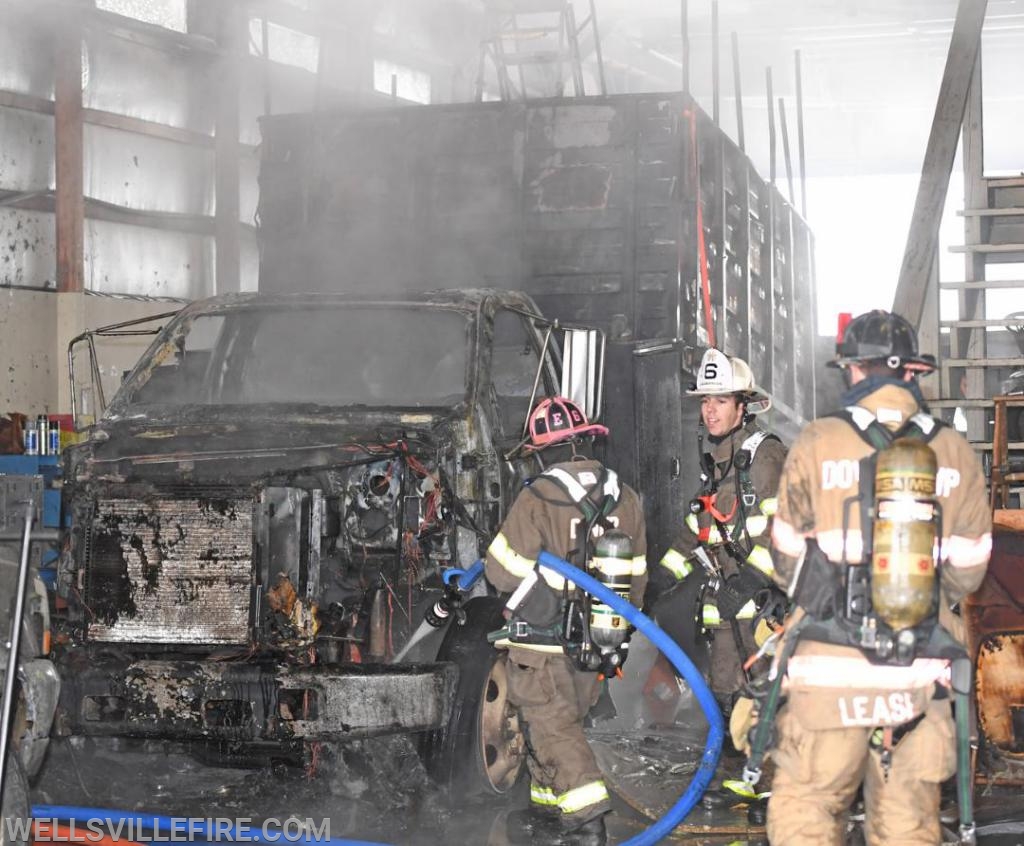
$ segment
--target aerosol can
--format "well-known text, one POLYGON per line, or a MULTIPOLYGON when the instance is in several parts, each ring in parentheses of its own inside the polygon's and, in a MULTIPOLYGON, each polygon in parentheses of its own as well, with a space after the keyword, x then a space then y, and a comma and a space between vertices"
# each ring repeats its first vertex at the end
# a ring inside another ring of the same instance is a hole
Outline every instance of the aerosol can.
POLYGON ((935 600, 936 555, 939 508, 935 495, 936 489, 937 461, 934 451, 925 443, 915 438, 900 438, 878 453, 874 484, 876 516, 874 526, 871 580, 873 612, 896 631, 917 626, 933 613, 935 600))

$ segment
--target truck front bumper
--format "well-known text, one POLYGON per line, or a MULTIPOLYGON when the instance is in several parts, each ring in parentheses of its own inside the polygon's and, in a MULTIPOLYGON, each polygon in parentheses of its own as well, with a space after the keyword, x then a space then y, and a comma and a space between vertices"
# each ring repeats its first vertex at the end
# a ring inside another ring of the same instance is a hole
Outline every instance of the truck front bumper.
POLYGON ((109 661, 64 672, 58 730, 61 734, 192 740, 220 740, 255 743, 355 739, 378 735, 433 730, 448 723, 459 672, 453 664, 439 663, 412 665, 358 664, 326 667, 302 667, 194 660, 141 660, 128 662, 109 661))

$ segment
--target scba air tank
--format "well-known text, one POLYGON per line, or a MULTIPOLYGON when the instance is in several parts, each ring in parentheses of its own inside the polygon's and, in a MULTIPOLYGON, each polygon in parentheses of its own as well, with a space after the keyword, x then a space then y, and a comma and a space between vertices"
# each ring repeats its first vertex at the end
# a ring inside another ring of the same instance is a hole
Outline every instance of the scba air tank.
POLYGON ((875 614, 896 631, 918 625, 932 613, 935 600, 935 550, 937 537, 938 507, 935 495, 936 487, 937 461, 934 451, 925 443, 915 438, 899 438, 878 453, 874 484, 876 516, 874 526, 872 565, 872 603, 875 614))
MULTIPOLYGON (((612 530, 599 537, 594 544, 594 553, 589 566, 590 574, 607 588, 629 602, 632 582, 633 562, 632 542, 630 536, 620 531, 612 530)), ((600 649, 616 649, 626 641, 628 624, 625 618, 596 598, 592 598, 590 617, 591 640, 600 649)))

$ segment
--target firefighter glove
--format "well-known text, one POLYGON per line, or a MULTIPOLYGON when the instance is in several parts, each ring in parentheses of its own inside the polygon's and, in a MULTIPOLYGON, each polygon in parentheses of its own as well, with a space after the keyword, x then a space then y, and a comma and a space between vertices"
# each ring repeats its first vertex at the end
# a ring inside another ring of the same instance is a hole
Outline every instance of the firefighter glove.
POLYGON ((727 578, 718 591, 717 598, 717 603, 721 619, 726 620, 735 619, 740 610, 760 592, 766 588, 769 583, 766 576, 750 566, 741 566, 738 573, 727 578))

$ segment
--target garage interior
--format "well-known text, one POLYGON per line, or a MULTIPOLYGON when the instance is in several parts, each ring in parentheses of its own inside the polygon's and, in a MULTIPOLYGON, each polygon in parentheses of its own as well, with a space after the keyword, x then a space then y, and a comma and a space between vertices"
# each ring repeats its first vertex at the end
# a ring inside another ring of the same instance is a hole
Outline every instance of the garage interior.
MULTIPOLYGON (((182 308, 214 296, 320 294, 416 301, 426 312, 533 308, 562 327, 595 326, 603 337, 604 418, 616 435, 610 458, 647 498, 650 546, 660 556, 698 478, 694 409, 678 402, 708 345, 745 358, 776 401, 768 424, 790 442, 804 424, 836 407, 843 386, 823 364, 832 357, 839 315, 889 307, 910 319, 939 368, 921 387, 933 411, 967 435, 985 470, 1003 546, 995 577, 967 604, 979 678, 992 680, 976 705, 979 739, 974 781, 980 844, 1016 843, 1024 830, 1024 615, 1024 517, 1024 159, 1018 141, 1024 118, 1024 0, 177 0, 0 0, 0 356, 0 546, 18 560, 25 492, 38 505, 30 559, 47 587, 56 649, 61 650, 62 589, 99 599, 98 583, 58 586, 60 547, 78 526, 119 523, 156 545, 110 491, 88 508, 60 500, 73 466, 60 454, 112 410, 118 426, 131 424, 131 392, 161 362, 138 365, 160 327, 182 308), (529 305, 499 297, 486 307, 478 289, 525 292, 529 305), (459 303, 428 292, 462 291, 459 303)), ((329 819, 331 836, 395 843, 503 843, 504 815, 523 787, 460 793, 437 779, 421 736, 431 717, 398 707, 393 735, 368 729, 342 752, 296 734, 285 753, 234 754, 226 730, 243 729, 252 712, 203 708, 221 744, 87 729, 60 711, 31 789, 31 803, 206 818, 329 819)), ((690 690, 665 695, 671 715, 652 714, 642 690, 655 650, 640 638, 609 717, 594 718, 588 730, 618 802, 615 843, 630 842, 674 803, 696 772, 708 729, 690 690)), ((190 502, 198 512, 260 504, 242 528, 249 566, 283 529, 290 508, 299 534, 331 509, 273 462, 270 434, 252 436, 274 482, 245 478, 245 498, 210 477, 190 502)), ((345 444, 371 470, 394 460, 418 487, 389 490, 390 474, 334 478, 342 500, 402 517, 408 500, 432 532, 443 497, 426 484, 441 471, 382 416, 373 443, 345 444)), ((122 667, 120 623, 82 621, 93 643, 79 680, 61 679, 100 709, 80 724, 124 718, 112 690, 89 687, 95 667, 122 667)), ((698 806, 665 842, 721 844, 765 842, 763 826, 742 810, 698 806)), ((547 345, 519 372, 497 375, 515 344, 493 329, 495 394, 511 439, 540 376, 547 345)), ((267 563, 263 603, 285 602, 294 629, 315 638, 319 621, 300 619, 305 596, 316 598, 306 562, 321 559, 301 545, 267 554, 306 556, 291 580, 309 588, 297 605, 267 563)), ((389 583, 366 602, 392 602, 398 640, 362 650, 391 663, 422 618, 411 580, 406 604, 389 583)), ((186 424, 145 436, 187 487, 204 475, 170 448, 186 424)), ((283 383, 301 381, 333 347, 295 341, 301 367, 274 372, 283 383)), ((120 463, 140 460, 128 449, 72 490, 130 482, 120 463)), ((298 724, 328 718, 300 697, 277 703, 278 718, 298 724)), ((226 455, 239 444, 213 429, 188 448, 226 455)), ((384 529, 363 526, 348 552, 367 561, 384 529)), ((442 362, 448 347, 425 331, 410 356, 442 362)), ((397 319, 362 331, 361 368, 376 337, 408 326, 397 319)), ((248 606, 210 612, 234 613, 233 647, 259 612, 248 606)), ((464 472, 485 447, 456 439, 464 472)), ((441 540, 416 547, 427 562, 441 559, 441 540)), ((400 568, 406 555, 401 525, 392 540, 400 568)), ((474 498, 453 482, 453 511, 474 498)), ((359 662, 350 644, 332 660, 359 662)), ((212 623, 192 643, 220 637, 212 623)), ((216 684, 264 684, 225 676, 216 684)))

